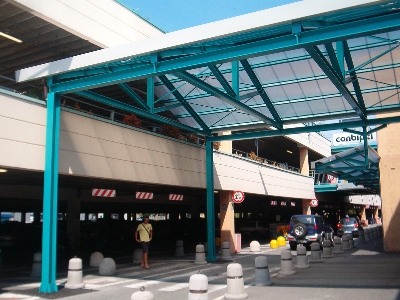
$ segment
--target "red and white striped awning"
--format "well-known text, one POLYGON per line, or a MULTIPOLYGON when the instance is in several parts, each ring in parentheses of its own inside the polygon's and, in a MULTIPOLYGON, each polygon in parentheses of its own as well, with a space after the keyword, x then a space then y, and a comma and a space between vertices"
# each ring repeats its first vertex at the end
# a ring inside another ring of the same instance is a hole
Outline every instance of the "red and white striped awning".
POLYGON ((169 194, 169 200, 182 201, 183 201, 183 195, 177 194, 169 194))
POLYGON ((153 199, 153 193, 145 192, 136 192, 136 199, 153 199))
POLYGON ((116 197, 116 190, 104 189, 99 189, 93 188, 92 191, 92 196, 103 197, 116 197))

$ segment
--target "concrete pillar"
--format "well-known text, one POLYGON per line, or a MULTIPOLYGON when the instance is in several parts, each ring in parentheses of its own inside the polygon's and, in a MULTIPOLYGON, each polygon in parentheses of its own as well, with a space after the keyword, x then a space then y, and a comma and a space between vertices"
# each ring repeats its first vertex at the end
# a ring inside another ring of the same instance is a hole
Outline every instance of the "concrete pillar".
MULTIPOLYGON (((232 141, 221 141, 220 144, 220 146, 218 150, 221 151, 231 154, 232 154, 232 141)), ((229 131, 227 132, 222 132, 218 133, 218 136, 225 135, 229 135, 232 133, 229 131)))
MULTIPOLYGON (((299 146, 300 166, 300 173, 304 175, 309 176, 309 168, 308 149, 305 147, 299 146)), ((306 215, 311 215, 310 199, 303 199, 302 202, 302 213, 306 215)))
POLYGON ((302 199, 302 213, 305 215, 311 215, 311 212, 310 199, 302 199))
POLYGON ((234 205, 232 199, 231 201, 233 192, 231 191, 219 191, 220 199, 220 214, 221 236, 221 243, 226 241, 230 243, 230 253, 233 254, 235 253, 235 234, 234 211, 234 205))
POLYGON ((72 250, 76 250, 80 248, 80 212, 81 202, 79 198, 75 197, 70 197, 67 201, 67 234, 69 239, 69 243, 72 250))
MULTIPOLYGON (((385 252, 400 252, 400 196, 400 186, 398 183, 398 179, 400 176, 400 161, 399 157, 400 149, 400 139, 399 135, 400 127, 400 123, 394 123, 387 126, 387 127, 378 131, 377 134, 379 148, 378 153, 381 158, 379 162, 380 180, 380 193, 382 201, 382 212, 384 239, 383 238, 385 252)), ((399 113, 390 113, 388 114, 377 115, 377 118, 399 116, 399 113)))
POLYGON ((360 221, 365 220, 366 220, 366 210, 365 212, 366 205, 361 205, 360 214, 360 221))

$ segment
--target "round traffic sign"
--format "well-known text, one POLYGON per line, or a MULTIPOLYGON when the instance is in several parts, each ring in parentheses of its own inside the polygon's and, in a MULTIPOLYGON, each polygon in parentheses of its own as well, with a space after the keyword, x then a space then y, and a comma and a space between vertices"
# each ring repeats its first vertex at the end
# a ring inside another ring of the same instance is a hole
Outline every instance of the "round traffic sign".
POLYGON ((316 199, 311 199, 310 204, 311 207, 317 207, 318 205, 318 200, 316 199))
POLYGON ((232 201, 235 203, 240 203, 244 201, 245 196, 243 192, 241 191, 234 191, 232 195, 232 201))

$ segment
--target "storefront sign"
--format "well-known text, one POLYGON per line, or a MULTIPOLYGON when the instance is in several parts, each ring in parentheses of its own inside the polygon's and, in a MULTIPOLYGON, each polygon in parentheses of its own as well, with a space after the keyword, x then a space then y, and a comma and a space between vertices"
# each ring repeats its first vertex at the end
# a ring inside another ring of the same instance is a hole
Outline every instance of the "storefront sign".
MULTIPOLYGON (((357 145, 363 143, 363 136, 361 135, 344 132, 343 133, 335 134, 332 135, 332 146, 347 146, 356 144, 357 145)), ((376 143, 377 142, 376 138, 376 134, 375 132, 367 135, 368 143, 374 142, 376 143)))

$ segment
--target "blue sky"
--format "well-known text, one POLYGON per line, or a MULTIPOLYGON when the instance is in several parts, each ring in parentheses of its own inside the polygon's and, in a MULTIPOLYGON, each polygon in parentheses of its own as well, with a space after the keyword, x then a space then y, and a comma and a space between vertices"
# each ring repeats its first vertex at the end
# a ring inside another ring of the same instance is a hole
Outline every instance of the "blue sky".
POLYGON ((269 8, 295 2, 295 0, 117 0, 140 15, 147 20, 166 32, 170 32, 185 28, 207 23, 269 8))

